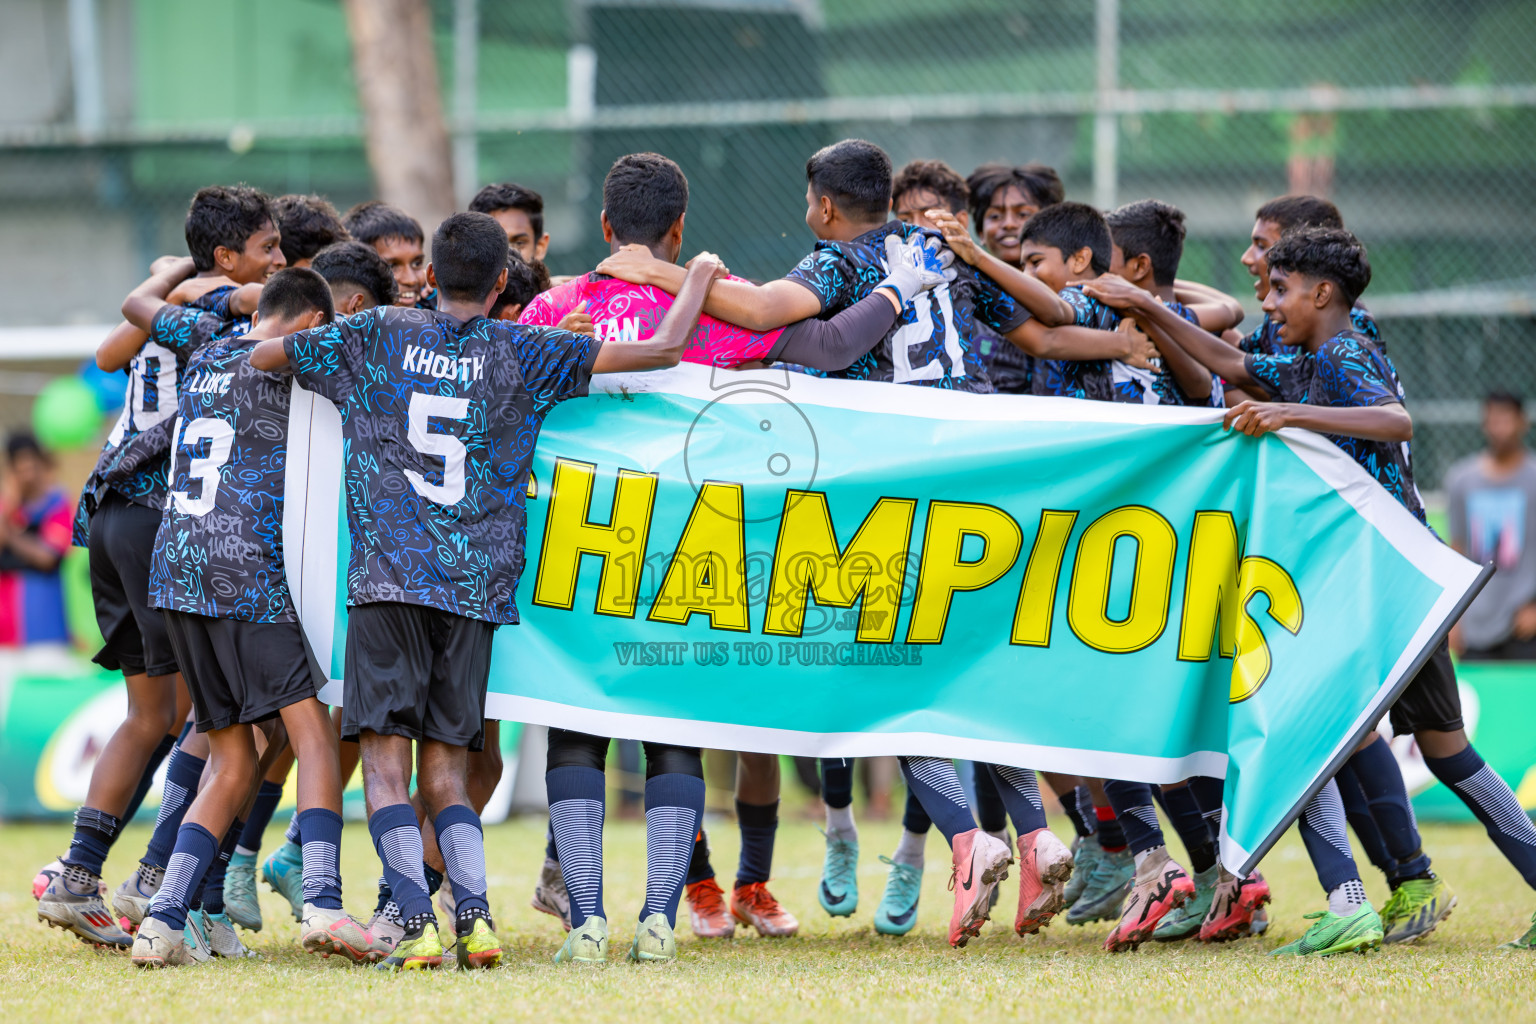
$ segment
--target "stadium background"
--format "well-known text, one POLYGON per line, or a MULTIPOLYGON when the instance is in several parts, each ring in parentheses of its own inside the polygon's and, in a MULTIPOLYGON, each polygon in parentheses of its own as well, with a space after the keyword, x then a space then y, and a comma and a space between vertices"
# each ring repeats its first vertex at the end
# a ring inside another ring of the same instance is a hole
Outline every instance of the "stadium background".
MULTIPOLYGON (((809 248, 803 222, 803 160, 817 146, 854 134, 883 144, 896 162, 938 156, 964 173, 983 161, 1041 161, 1060 169, 1069 196, 1105 207, 1151 195, 1179 205, 1190 219, 1182 273, 1237 295, 1258 319, 1248 276, 1238 261, 1259 202, 1290 190, 1331 196, 1370 249, 1376 277, 1364 300, 1379 320, 1412 400, 1421 485, 1434 491, 1451 461, 1478 447, 1478 399, 1493 386, 1536 396, 1536 6, 1526 0, 1299 0, 1286 6, 1247 0, 825 0, 431 0, 432 33, 461 206, 481 183, 515 179, 546 196, 552 273, 583 272, 605 253, 597 227, 602 174, 618 154, 653 148, 679 160, 692 182, 686 249, 719 251, 738 274, 777 277, 809 248)), ((377 193, 364 145, 346 16, 337 0, 6 0, 0 47, 0 361, 0 431, 31 423, 35 396, 80 368, 155 255, 184 251, 181 223, 189 195, 204 183, 245 181, 273 192, 322 192, 342 208, 377 193)), ((11 670, 0 672, 0 737, 11 791, 25 767, 13 705, 21 684, 11 670)), ((93 439, 61 454, 64 483, 78 486, 115 411, 104 409, 93 439)), ((1530 682, 1518 680, 1502 698, 1529 709, 1530 682)), ((1524 797, 1536 805, 1536 773, 1524 797)))

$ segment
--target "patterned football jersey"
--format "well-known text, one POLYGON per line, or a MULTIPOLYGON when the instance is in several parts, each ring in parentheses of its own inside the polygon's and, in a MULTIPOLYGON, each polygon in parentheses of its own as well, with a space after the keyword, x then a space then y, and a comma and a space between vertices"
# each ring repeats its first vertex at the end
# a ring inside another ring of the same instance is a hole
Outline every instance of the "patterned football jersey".
POLYGON ((283 500, 291 377, 253 369, 247 356, 257 341, 243 336, 216 340, 193 353, 182 376, 171 454, 168 500, 155 541, 150 578, 150 599, 153 606, 211 617, 257 622, 295 621, 296 616, 285 576, 282 542, 283 500))
MULTIPOLYGON (((1312 354, 1292 345, 1274 356, 1251 354, 1244 358, 1250 374, 1281 401, 1333 407, 1366 407, 1405 402, 1405 394, 1393 364, 1374 342, 1358 331, 1345 331, 1333 337, 1312 354)), ((1328 434, 1323 435, 1347 453, 1423 523, 1427 519, 1413 476, 1410 442, 1390 442, 1328 434)))
MULTIPOLYGON (((1198 403, 1191 400, 1179 386, 1172 373, 1162 366, 1154 369, 1138 368, 1118 360, 1036 360, 1033 394, 1135 404, 1186 406, 1214 402, 1220 390, 1213 387, 1212 398, 1198 403)), ((1072 285, 1058 293, 1076 312, 1075 325, 1103 331, 1117 331, 1122 319, 1119 313, 1072 285)), ((1177 314, 1198 326, 1198 319, 1192 310, 1178 302, 1165 303, 1177 314)))
MULTIPOLYGON (((651 338, 675 300, 671 294, 653 287, 632 284, 592 272, 536 296, 522 313, 518 322, 529 325, 553 327, 584 303, 597 337, 602 341, 633 342, 651 338)), ((748 361, 767 359, 784 328, 757 333, 705 314, 701 316, 682 360, 729 369, 748 361)))
POLYGON ((284 339, 297 383, 336 402, 344 423, 345 478, 351 545, 349 605, 383 601, 421 605, 495 623, 517 623, 515 591, 524 560, 526 480, 542 421, 554 404, 585 392, 601 341, 564 331, 476 318, 465 322, 434 310, 382 306, 284 339))
MULTIPOLYGON (((1281 340, 1278 326, 1266 314, 1262 322, 1240 342, 1239 347, 1246 354, 1273 355, 1287 351, 1289 347, 1281 340)), ((1382 352, 1386 352, 1386 344, 1382 339, 1378 326, 1371 315, 1363 306, 1357 304, 1352 307, 1350 312, 1352 327, 1377 345, 1382 352)))
MULTIPOLYGON (((1153 389, 1158 401, 1148 403, 1223 408, 1225 404, 1224 397, 1224 388, 1218 375, 1211 374, 1211 388, 1208 396, 1201 400, 1191 399, 1178 383, 1164 362, 1153 374, 1153 389)), ((1200 327, 1198 316, 1194 310, 1179 301, 1164 301, 1168 308, 1195 326, 1200 327)))
MULTIPOLYGON (((869 351, 844 370, 825 372, 828 377, 925 385, 981 393, 994 393, 975 335, 976 322, 986 323, 1000 334, 1007 334, 1028 319, 1028 312, 988 278, 958 260, 954 264, 956 279, 919 294, 902 309, 892 329, 869 351)), ((922 229, 895 219, 849 242, 819 241, 814 249, 786 278, 807 287, 821 301, 820 319, 827 319, 872 293, 888 272, 884 242, 893 233, 905 240, 926 233, 922 229)))
POLYGON ((997 393, 1016 394, 1031 394, 1035 360, 1032 356, 979 320, 972 326, 979 356, 997 393))
MULTIPOLYGON (((1123 373, 1118 381, 1113 367, 1120 365, 1111 360, 1082 360, 1036 359, 1032 393, 1039 395, 1106 401, 1141 402, 1144 390, 1151 377, 1133 382, 1123 373)), ((1112 331, 1117 328, 1121 318, 1118 312, 1084 293, 1080 288, 1069 286, 1058 293, 1075 311, 1074 325, 1099 330, 1112 331)))
POLYGON ((85 547, 89 534, 89 519, 110 489, 135 503, 159 510, 165 505, 170 438, 176 411, 178 382, 190 355, 218 335, 225 325, 220 318, 196 308, 166 305, 157 313, 146 342, 128 366, 128 383, 123 411, 107 439, 93 471, 83 489, 76 513, 73 544, 85 547))
POLYGON ((231 301, 237 289, 235 285, 224 285, 209 291, 188 303, 189 307, 201 309, 220 318, 225 323, 217 335, 221 337, 242 336, 251 330, 251 318, 247 316, 237 316, 230 310, 231 301))

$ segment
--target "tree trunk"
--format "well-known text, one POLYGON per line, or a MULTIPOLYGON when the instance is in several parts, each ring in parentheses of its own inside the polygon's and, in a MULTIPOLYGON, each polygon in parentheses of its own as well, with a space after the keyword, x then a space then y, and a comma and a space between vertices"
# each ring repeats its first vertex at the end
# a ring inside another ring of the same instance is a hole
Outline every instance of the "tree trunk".
POLYGON ((429 0, 344 0, 368 156, 380 197, 421 220, 428 245, 438 224, 454 211, 451 152, 444 119, 432 33, 429 0))

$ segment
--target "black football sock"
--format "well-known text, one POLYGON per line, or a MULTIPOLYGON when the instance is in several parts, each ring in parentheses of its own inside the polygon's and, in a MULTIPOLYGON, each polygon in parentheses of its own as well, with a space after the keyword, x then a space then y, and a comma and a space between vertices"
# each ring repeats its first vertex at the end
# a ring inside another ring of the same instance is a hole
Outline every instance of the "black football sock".
POLYGON ((750 804, 737 800, 736 807, 741 843, 741 848, 736 883, 737 887, 754 883, 766 883, 770 878, 778 821, 778 801, 764 805, 750 804))

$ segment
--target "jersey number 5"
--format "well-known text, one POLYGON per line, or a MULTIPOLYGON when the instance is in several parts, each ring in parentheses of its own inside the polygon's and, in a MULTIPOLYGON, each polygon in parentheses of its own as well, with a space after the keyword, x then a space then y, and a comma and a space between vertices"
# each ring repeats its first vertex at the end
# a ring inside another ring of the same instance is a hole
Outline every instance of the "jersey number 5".
POLYGON ((428 481, 422 473, 407 469, 405 475, 416 491, 429 500, 442 505, 454 505, 464 497, 466 448, 459 438, 451 434, 428 432, 429 418, 464 420, 468 413, 468 399, 416 392, 412 394, 408 411, 408 437, 412 446, 423 454, 439 456, 444 460, 441 485, 428 481))
MULTIPOLYGON (((198 418, 177 431, 172 446, 176 465, 180 464, 182 446, 193 447, 206 440, 210 442, 208 456, 191 458, 187 470, 188 483, 199 482, 198 496, 194 499, 187 490, 172 490, 170 497, 178 511, 188 515, 203 516, 212 511, 221 478, 221 471, 230 455, 234 433, 233 427, 227 421, 211 418, 198 418)), ((177 476, 173 465, 172 480, 177 476)))

